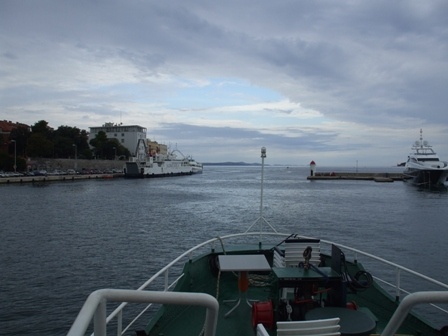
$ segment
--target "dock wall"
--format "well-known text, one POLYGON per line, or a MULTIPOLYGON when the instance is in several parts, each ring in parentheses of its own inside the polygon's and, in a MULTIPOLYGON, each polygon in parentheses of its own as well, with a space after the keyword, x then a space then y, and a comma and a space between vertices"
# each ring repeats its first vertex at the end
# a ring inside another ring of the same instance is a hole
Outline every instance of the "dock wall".
POLYGON ((39 185, 45 184, 51 182, 57 182, 85 180, 97 180, 108 179, 119 178, 124 176, 124 174, 116 173, 118 174, 90 174, 68 175, 60 175, 38 176, 33 176, 11 177, 6 177, 0 178, 0 185, 5 184, 25 184, 27 183, 39 185))
POLYGON ((365 172, 361 173, 357 172, 321 172, 316 174, 313 176, 308 176, 307 179, 310 180, 373 180, 379 182, 384 182, 403 181, 405 178, 403 174, 399 173, 371 173, 365 172))
POLYGON ((122 170, 125 165, 125 161, 117 160, 103 160, 65 159, 33 159, 28 162, 29 170, 46 170, 49 172, 55 170, 60 170, 75 169, 79 171, 83 169, 90 170, 95 170, 117 169, 122 170))

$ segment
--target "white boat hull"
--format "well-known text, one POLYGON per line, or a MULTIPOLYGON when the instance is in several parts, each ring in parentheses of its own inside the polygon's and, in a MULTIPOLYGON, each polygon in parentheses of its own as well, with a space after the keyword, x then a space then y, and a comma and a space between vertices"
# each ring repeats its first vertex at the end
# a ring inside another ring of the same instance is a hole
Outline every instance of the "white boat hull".
POLYGON ((132 178, 159 177, 174 176, 189 175, 193 174, 193 170, 191 166, 182 161, 165 161, 160 163, 156 162, 149 163, 143 162, 126 162, 125 173, 125 177, 132 178))
POLYGON ((448 168, 440 169, 430 169, 420 168, 406 167, 408 168, 404 171, 404 175, 410 177, 413 183, 417 185, 438 186, 444 185, 448 177, 448 168))
POLYGON ((416 141, 412 147, 413 152, 409 154, 408 159, 405 165, 405 171, 403 172, 405 176, 412 179, 413 183, 417 185, 430 187, 437 186, 443 186, 447 180, 448 174, 448 162, 444 161, 441 161, 428 142, 423 140, 422 131, 420 129, 420 140, 416 141))

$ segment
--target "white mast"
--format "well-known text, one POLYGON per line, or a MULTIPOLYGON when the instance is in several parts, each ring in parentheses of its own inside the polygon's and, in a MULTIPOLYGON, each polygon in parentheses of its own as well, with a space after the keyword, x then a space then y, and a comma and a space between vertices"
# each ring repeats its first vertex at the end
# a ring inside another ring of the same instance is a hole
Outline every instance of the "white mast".
POLYGON ((259 240, 259 246, 261 249, 262 235, 263 230, 262 225, 264 221, 273 231, 277 233, 277 232, 273 226, 263 217, 263 196, 264 174, 264 160, 266 157, 266 148, 262 146, 261 151, 262 164, 261 179, 261 185, 260 206, 260 215, 258 219, 253 223, 250 226, 246 231, 247 233, 258 221, 260 225, 259 231, 260 235, 259 240))

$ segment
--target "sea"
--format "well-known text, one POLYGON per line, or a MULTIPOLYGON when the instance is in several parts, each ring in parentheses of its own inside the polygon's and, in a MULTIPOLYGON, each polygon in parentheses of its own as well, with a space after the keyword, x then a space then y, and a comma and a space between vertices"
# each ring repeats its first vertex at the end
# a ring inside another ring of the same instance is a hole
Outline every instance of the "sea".
MULTIPOLYGON (((309 167, 262 166, 205 166, 203 174, 178 177, 146 179, 116 179, 69 181, 35 185, 0 185, 0 335, 63 335, 67 333, 89 293, 99 288, 138 288, 157 270, 187 249, 203 240, 236 232, 244 232, 261 215, 279 232, 294 233, 333 241, 371 253, 447 283, 448 277, 447 257, 448 253, 448 192, 420 189, 406 182, 379 183, 371 181, 335 180, 308 181, 309 167)), ((360 172, 401 172, 401 168, 393 167, 355 168, 360 172)), ((354 171, 350 168, 320 168, 326 171, 354 171)))

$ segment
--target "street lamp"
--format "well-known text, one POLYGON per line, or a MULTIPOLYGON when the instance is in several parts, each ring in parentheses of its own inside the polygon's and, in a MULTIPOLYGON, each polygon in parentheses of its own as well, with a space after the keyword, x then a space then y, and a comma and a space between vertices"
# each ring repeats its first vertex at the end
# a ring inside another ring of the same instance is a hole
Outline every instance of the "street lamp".
POLYGON ((116 160, 116 147, 113 147, 114 153, 114 160, 116 160))
POLYGON ((74 166, 74 170, 77 171, 77 146, 76 144, 72 144, 72 145, 75 149, 75 159, 74 166))
POLYGON ((16 140, 12 140, 10 141, 14 143, 14 164, 13 169, 14 167, 14 171, 15 173, 17 168, 16 161, 16 140))

